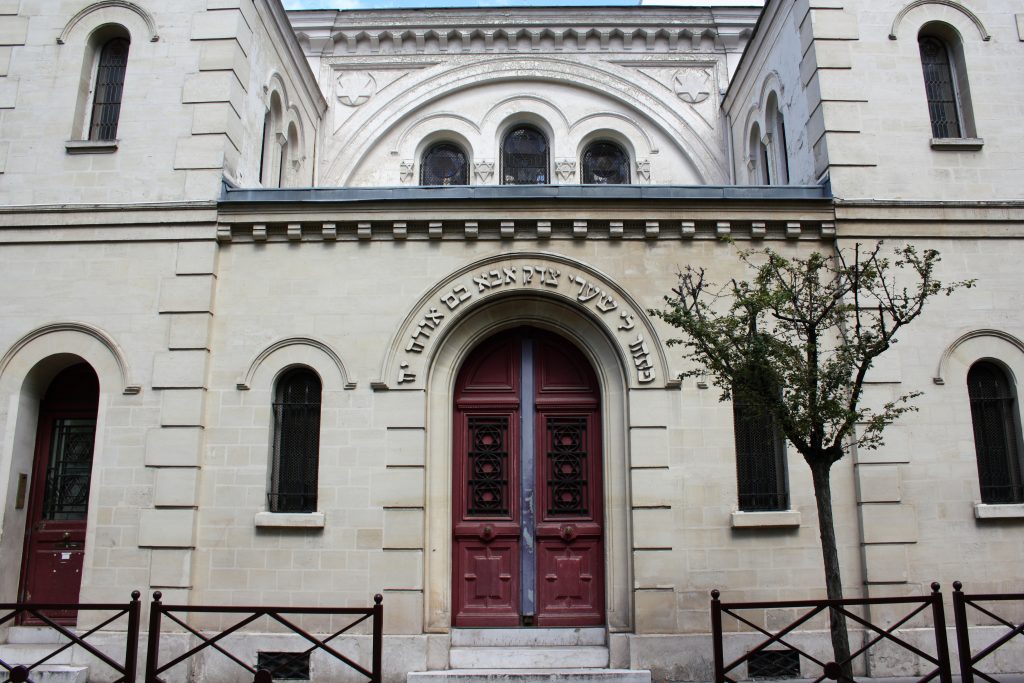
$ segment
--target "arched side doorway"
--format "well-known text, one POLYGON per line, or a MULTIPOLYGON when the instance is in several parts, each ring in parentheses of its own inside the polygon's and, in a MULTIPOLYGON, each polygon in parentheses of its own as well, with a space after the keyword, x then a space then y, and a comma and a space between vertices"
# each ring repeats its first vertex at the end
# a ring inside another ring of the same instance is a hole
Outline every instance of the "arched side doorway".
MULTIPOLYGON (((19 592, 20 600, 50 603, 74 603, 78 601, 81 584, 99 395, 99 382, 96 374, 87 363, 77 363, 59 372, 50 383, 40 404, 29 490, 19 592)), ((49 614, 58 623, 75 624, 75 611, 61 611, 49 614)), ((42 623, 26 618, 25 623, 42 623)))
POLYGON ((471 352, 462 365, 456 384, 453 411, 453 588, 453 626, 590 626, 604 624, 604 533, 600 391, 596 375, 588 360, 571 342, 551 332, 520 326, 492 336, 471 352))

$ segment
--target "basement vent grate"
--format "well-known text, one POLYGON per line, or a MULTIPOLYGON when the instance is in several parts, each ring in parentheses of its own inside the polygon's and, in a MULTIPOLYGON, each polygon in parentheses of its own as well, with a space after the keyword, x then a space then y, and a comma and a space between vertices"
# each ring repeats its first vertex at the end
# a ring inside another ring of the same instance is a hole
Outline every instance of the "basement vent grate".
POLYGON ((799 653, 793 650, 771 651, 766 650, 750 654, 748 661, 748 677, 752 679, 775 679, 800 678, 800 668, 799 653))
POLYGON ((295 652, 267 652, 259 651, 258 656, 257 669, 265 669, 271 672, 272 678, 276 680, 310 680, 309 653, 295 652))

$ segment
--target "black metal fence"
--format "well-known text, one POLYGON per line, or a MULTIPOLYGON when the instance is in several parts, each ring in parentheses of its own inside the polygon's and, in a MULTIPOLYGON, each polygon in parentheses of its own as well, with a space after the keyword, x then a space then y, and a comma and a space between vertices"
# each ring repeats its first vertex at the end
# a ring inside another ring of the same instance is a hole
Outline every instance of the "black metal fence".
POLYGON ((0 617, 0 626, 13 624, 20 616, 30 616, 64 638, 65 642, 54 643, 52 651, 30 664, 14 664, 0 660, 0 665, 7 675, 6 681, 13 683, 32 682, 34 672, 70 648, 78 646, 109 667, 118 677, 111 683, 135 683, 138 657, 138 641, 140 617, 140 591, 132 591, 130 603, 95 604, 0 603, 0 613, 7 612, 0 617), (123 659, 116 659, 103 652, 86 639, 123 617, 127 617, 124 655, 123 659), (86 631, 80 633, 56 622, 52 616, 54 612, 115 612, 112 616, 86 631))
POLYGON ((382 595, 374 595, 374 606, 365 608, 216 606, 166 605, 161 602, 162 595, 158 590, 154 595, 150 611, 145 683, 163 683, 160 674, 209 648, 221 654, 251 674, 255 683, 270 683, 278 671, 288 669, 298 660, 306 659, 315 651, 322 651, 367 678, 370 683, 381 683, 383 616, 382 595), (310 644, 304 652, 280 653, 284 656, 264 660, 263 667, 251 664, 224 647, 224 639, 256 620, 265 617, 275 621, 310 644), (338 651, 329 643, 368 619, 372 622, 372 660, 367 667, 362 665, 338 651), (161 626, 165 617, 198 639, 200 643, 163 664, 159 663, 161 647, 161 626), (313 615, 330 616, 345 615, 353 617, 352 621, 326 638, 318 638, 297 625, 285 615, 313 615), (232 625, 213 634, 195 628, 180 617, 182 613, 200 614, 241 615, 241 619, 232 625))
POLYGON ((931 595, 916 597, 869 598, 861 599, 746 602, 725 603, 720 601, 720 591, 712 591, 711 612, 715 683, 737 683, 742 666, 756 662, 763 653, 772 652, 796 653, 791 657, 799 663, 805 660, 815 667, 819 673, 810 676, 798 670, 794 678, 810 678, 819 683, 827 678, 848 683, 857 680, 844 674, 844 670, 851 670, 854 660, 880 643, 892 644, 930 664, 933 668, 916 680, 921 683, 937 679, 943 683, 951 683, 951 671, 942 598, 938 584, 933 582, 931 595), (832 611, 861 626, 867 635, 865 644, 843 661, 825 661, 794 640, 798 629, 818 615, 829 616, 832 611), (722 615, 729 615, 764 639, 732 661, 725 662, 722 615), (917 616, 930 614, 936 652, 929 653, 899 635, 898 631, 912 622, 917 616), (882 605, 904 607, 908 610, 886 627, 874 624, 850 608, 882 605), (769 610, 793 610, 799 615, 774 631, 755 622, 748 614, 753 611, 765 612, 769 610))
POLYGON ((1015 603, 1018 611, 1024 606, 1024 594, 966 594, 962 592, 962 583, 954 581, 953 606, 959 654, 960 669, 963 683, 973 683, 975 676, 991 683, 999 683, 997 678, 979 668, 983 661, 1024 633, 1024 623, 1017 624, 994 610, 1009 603, 1015 603), (986 616, 996 624, 1004 626, 1007 630, 977 652, 972 651, 967 613, 968 607, 986 616), (996 603, 987 607, 979 603, 996 603))

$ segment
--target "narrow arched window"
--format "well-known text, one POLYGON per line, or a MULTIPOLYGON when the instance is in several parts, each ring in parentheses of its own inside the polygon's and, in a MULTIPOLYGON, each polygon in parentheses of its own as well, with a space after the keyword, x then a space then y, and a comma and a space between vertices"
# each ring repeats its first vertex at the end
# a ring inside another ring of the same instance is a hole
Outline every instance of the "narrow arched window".
POLYGON ((760 403, 734 394, 733 401, 734 431, 735 436, 738 494, 738 507, 742 512, 788 510, 789 504, 784 439, 771 414, 760 403))
POLYGON ((549 151, 547 138, 538 130, 529 126, 519 126, 511 130, 505 137, 502 144, 501 171, 503 184, 547 184, 549 176, 549 151))
POLYGON ((582 156, 582 183, 587 184, 630 184, 630 176, 629 157, 620 145, 609 141, 598 141, 587 146, 582 156))
POLYGON ((316 511, 321 397, 321 383, 319 378, 310 368, 297 368, 287 372, 278 380, 273 407, 274 423, 272 470, 268 506, 271 512, 311 512, 316 511))
POLYGON ((468 167, 466 155, 460 147, 448 142, 442 142, 432 146, 424 153, 421 165, 420 184, 426 186, 451 185, 468 185, 468 167))
POLYGON ((89 135, 90 140, 116 140, 129 47, 129 42, 126 38, 116 37, 104 43, 99 53, 89 135))
POLYGON ((993 362, 981 361, 971 366, 967 377, 982 502, 992 504, 1024 502, 1024 490, 1022 490, 1020 453, 1021 432, 1014 386, 1004 370, 993 362))
POLYGON ((962 136, 959 108, 950 51, 944 41, 930 35, 922 35, 918 38, 926 93, 933 137, 938 138, 953 138, 962 136))

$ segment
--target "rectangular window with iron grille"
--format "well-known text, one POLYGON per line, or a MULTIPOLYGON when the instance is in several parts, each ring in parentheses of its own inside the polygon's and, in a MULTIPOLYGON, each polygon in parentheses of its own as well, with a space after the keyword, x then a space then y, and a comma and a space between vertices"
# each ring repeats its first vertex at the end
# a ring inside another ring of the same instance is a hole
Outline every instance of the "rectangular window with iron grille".
POLYGON ((733 404, 739 509, 744 512, 789 510, 788 484, 786 471, 785 444, 782 434, 771 414, 759 403, 734 396, 733 404))
POLYGON ((274 431, 271 487, 268 496, 268 509, 272 512, 304 513, 316 511, 321 397, 321 383, 319 377, 308 368, 296 368, 285 373, 278 381, 273 405, 274 431))

